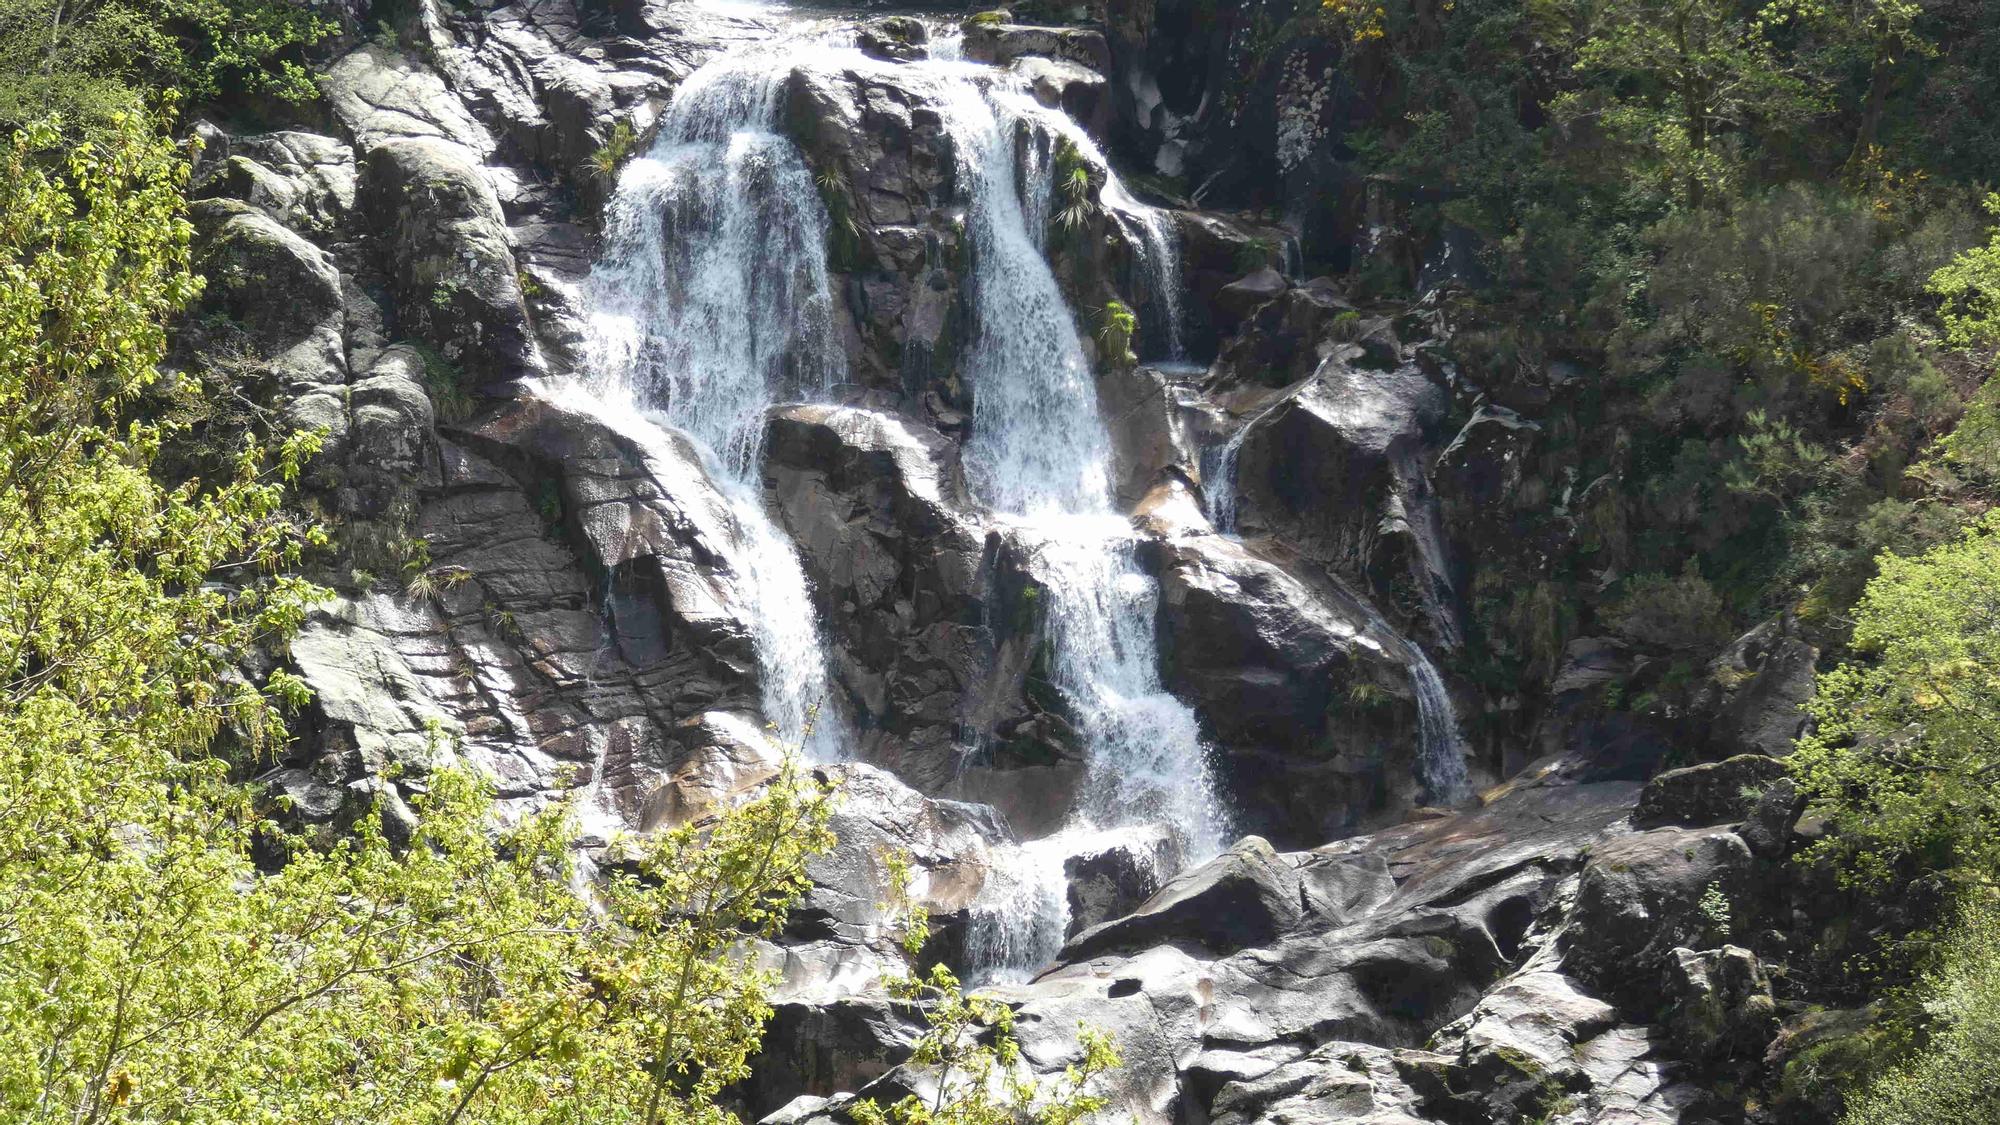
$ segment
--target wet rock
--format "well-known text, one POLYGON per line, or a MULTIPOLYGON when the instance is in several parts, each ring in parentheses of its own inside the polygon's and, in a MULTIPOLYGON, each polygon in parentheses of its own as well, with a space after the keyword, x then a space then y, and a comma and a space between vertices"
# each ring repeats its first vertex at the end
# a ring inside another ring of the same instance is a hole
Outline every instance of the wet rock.
POLYGON ((1413 367, 1387 372, 1362 370, 1336 354, 1320 365, 1316 375, 1252 423, 1241 444, 1237 465, 1239 526, 1245 535, 1276 534, 1291 548, 1360 587, 1386 614, 1416 619, 1446 645, 1456 644, 1455 585, 1444 554, 1443 533, 1419 462, 1428 431, 1442 416, 1446 404, 1442 392, 1413 367))
POLYGON ((837 276, 853 380, 913 407, 935 395, 935 419, 970 414, 968 390, 955 379, 966 234, 961 215, 938 206, 952 198, 957 157, 941 116, 921 84, 901 79, 893 68, 826 70, 801 66, 787 80, 784 107, 786 125, 815 174, 835 227, 828 263, 837 276))
POLYGON ((1026 78, 1038 103, 1052 109, 1060 109, 1092 133, 1101 132, 1110 112, 1108 84, 1103 75, 1075 62, 1030 55, 1015 59, 1009 68, 1026 78))
POLYGON ((1099 849, 1070 856, 1064 864, 1070 918, 1066 938, 1135 911, 1161 889, 1161 872, 1174 866, 1179 858, 1170 838, 1163 830, 1133 841, 1121 841, 1099 849))
POLYGON ((894 62, 908 62, 925 58, 929 54, 925 46, 928 39, 927 29, 921 21, 908 16, 892 16, 866 23, 857 33, 856 44, 863 54, 873 58, 894 62))
POLYGON ((610 419, 539 399, 520 399, 484 417, 465 435, 482 454, 519 472, 536 494, 528 512, 538 533, 552 524, 578 548, 595 582, 578 574, 572 581, 601 590, 611 643, 620 659, 639 669, 658 703, 678 720, 710 710, 756 712, 756 665, 747 610, 737 588, 731 560, 741 556, 741 531, 688 440, 631 420, 610 419))
POLYGON ((1151 366, 1110 370, 1099 377, 1097 385, 1099 405, 1113 446, 1114 497, 1121 510, 1135 509, 1156 486, 1175 476, 1191 476, 1196 462, 1186 421, 1186 401, 1191 391, 1173 377, 1151 366))
POLYGON ((1111 59, 1104 35, 1094 30, 969 22, 964 29, 963 52, 966 59, 998 65, 1006 65, 1024 56, 1038 56, 1069 61, 1102 73, 1109 71, 1111 59))
POLYGON ((1189 940, 1219 952, 1262 944, 1295 926, 1303 916, 1298 875, 1262 838, 1248 836, 1219 857, 1172 880, 1132 914, 1082 932, 1064 945, 1064 960, 1082 960, 1112 949, 1130 949, 1164 941, 1189 940))
POLYGON ((1651 826, 1670 824, 1698 827, 1742 820, 1756 807, 1764 791, 1790 772, 1782 762, 1768 757, 1745 754, 1722 761, 1667 771, 1652 779, 1642 793, 1633 817, 1636 825, 1651 826))
POLYGON ((964 730, 984 727, 998 713, 978 711, 997 642, 986 622, 992 563, 984 529, 970 521, 953 445, 935 433, 884 413, 850 408, 795 406, 776 409, 767 428, 765 469, 772 502, 797 545, 836 650, 835 673, 849 694, 866 753, 924 788, 941 788, 961 765, 953 750, 964 730))
POLYGON ((1161 581, 1159 634, 1163 677, 1169 687, 1192 704, 1219 744, 1228 749, 1226 772, 1240 816, 1289 844, 1309 845, 1378 817, 1396 817, 1416 799, 1411 765, 1416 717, 1407 670, 1367 629, 1365 611, 1335 590, 1317 588, 1233 541, 1210 534, 1164 534, 1143 546, 1142 561, 1161 581))

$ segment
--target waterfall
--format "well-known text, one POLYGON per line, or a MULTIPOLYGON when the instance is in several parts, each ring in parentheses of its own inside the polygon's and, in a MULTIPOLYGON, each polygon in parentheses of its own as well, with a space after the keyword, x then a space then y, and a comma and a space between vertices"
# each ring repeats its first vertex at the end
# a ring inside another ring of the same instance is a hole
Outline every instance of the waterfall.
POLYGON ((1419 747, 1418 776, 1431 804, 1449 806, 1464 800, 1467 795, 1468 781, 1464 757, 1464 743, 1449 695, 1441 675, 1420 645, 1400 636, 1406 653, 1407 662, 1418 705, 1419 723, 1419 747))
MULTIPOLYGON (((764 717, 787 747, 808 743, 809 715, 830 696, 830 680, 807 582, 796 551, 765 510, 757 468, 767 408, 775 402, 825 396, 844 373, 826 261, 828 219, 810 172, 778 125, 779 101, 789 64, 752 54, 724 56, 692 74, 676 93, 654 145, 625 168, 607 210, 605 248, 587 283, 592 391, 601 409, 628 432, 666 426, 684 433, 701 448, 708 473, 728 504, 735 532, 719 535, 758 660, 764 717)), ((836 715, 828 713, 812 726, 808 747, 815 758, 839 757, 846 742, 836 715)))
MULTIPOLYGON (((1024 204, 1013 142, 1022 124, 1048 126, 1051 116, 989 69, 934 63, 940 112, 953 139, 971 246, 971 335, 964 365, 974 398, 972 434, 965 455, 972 492, 1030 549, 1033 569, 1044 595, 1049 677, 1069 702, 1085 755, 1085 780, 1070 823, 1058 837, 1025 845, 1003 866, 974 910, 969 946, 975 953, 974 979, 1025 977, 1055 956, 1068 920, 1061 862, 1107 830, 1149 823, 1164 825, 1178 837, 1180 854, 1197 861, 1219 852, 1225 829, 1195 717, 1160 682, 1155 627, 1158 588, 1133 559, 1134 532, 1110 505, 1110 440, 1097 404, 1095 380, 1065 301, 1041 252, 1034 204, 1024 204)), ((1043 175, 1031 165, 1025 180, 1032 196, 1046 192, 1043 175)))

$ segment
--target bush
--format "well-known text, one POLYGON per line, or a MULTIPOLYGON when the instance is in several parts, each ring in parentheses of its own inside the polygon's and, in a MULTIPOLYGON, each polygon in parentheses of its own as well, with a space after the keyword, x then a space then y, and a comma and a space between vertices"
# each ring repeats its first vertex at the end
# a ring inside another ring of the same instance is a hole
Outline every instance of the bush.
POLYGON ((2000 515, 1995 513, 1951 543, 1913 558, 1884 555, 1855 612, 1853 645, 1859 657, 1820 676, 1811 711, 1818 724, 1791 759, 1807 793, 1825 802, 1836 831, 1815 848, 1816 857, 1832 861, 1849 881, 1867 885, 1927 883, 1948 891, 1986 885, 2000 865, 2000 515))
POLYGON ((1949 1125, 2000 1120, 2000 909, 1989 899, 1970 908, 1946 940, 1941 967, 1925 982, 1924 1007, 1931 1020, 1929 1044, 1849 1097, 1843 1125, 1949 1125))
POLYGON ((1609 621, 1619 633, 1634 641, 1676 651, 1708 649, 1729 639, 1730 628, 1721 597, 1707 580, 1689 568, 1678 576, 1642 575, 1630 580, 1624 597, 1609 610, 1609 621))
POLYGON ((114 116, 146 108, 165 89, 197 101, 244 94, 301 103, 317 96, 317 85, 302 64, 303 50, 329 33, 334 25, 304 5, 278 0, 108 0, 95 4, 58 0, 14 0, 0 9, 0 129, 54 116, 75 128, 92 131, 108 125, 114 116))

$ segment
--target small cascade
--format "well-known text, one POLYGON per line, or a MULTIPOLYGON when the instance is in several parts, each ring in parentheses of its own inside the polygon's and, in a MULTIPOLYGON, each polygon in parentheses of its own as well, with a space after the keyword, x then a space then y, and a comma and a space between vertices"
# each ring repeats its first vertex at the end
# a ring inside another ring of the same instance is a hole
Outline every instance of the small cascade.
MULTIPOLYGON (((1138 253, 1148 295, 1161 313, 1161 341, 1167 361, 1185 360, 1185 310, 1179 233, 1169 212, 1144 204, 1131 194, 1092 137, 1064 113, 1043 107, 1023 94, 1005 95, 1010 111, 1042 124, 1054 135, 1071 142, 1080 157, 1105 177, 1098 198, 1121 226, 1138 253)), ((1039 231, 1046 229, 1048 187, 1029 184, 1029 200, 1040 200, 1040 225, 1030 228, 1039 231)))
POLYGON ((728 504, 734 527, 712 538, 723 545, 759 663, 764 716, 787 747, 806 743, 815 758, 839 758, 847 744, 837 716, 809 717, 831 694, 824 653, 805 576, 794 548, 765 511, 758 469, 766 410, 774 402, 824 397, 844 373, 825 256, 828 220, 808 168, 776 123, 787 63, 771 56, 728 55, 693 73, 677 92, 653 148, 626 167, 607 212, 605 249, 588 282, 593 380, 587 386, 599 409, 642 445, 661 426, 683 432, 700 447, 709 476, 728 504))
POLYGON ((1237 499, 1234 485, 1237 473, 1237 462, 1242 445, 1251 428, 1249 423, 1238 429, 1227 441, 1204 449, 1201 458, 1202 485, 1207 517, 1216 533, 1234 535, 1237 529, 1237 499))
MULTIPOLYGON (((1401 656, 1411 678, 1419 718, 1419 753, 1415 771, 1430 803, 1449 806, 1466 799, 1468 788, 1464 741, 1444 679, 1422 646, 1395 630, 1365 598, 1357 598, 1372 631, 1384 639, 1388 650, 1401 656)), ((1258 423, 1289 400, 1283 398, 1237 428, 1227 441, 1205 449, 1200 463, 1207 519, 1217 533, 1234 537, 1237 532, 1237 465, 1243 443, 1258 423)), ((1413 455, 1397 462, 1398 491, 1395 500, 1405 508, 1404 516, 1416 538, 1422 563, 1434 573, 1442 573, 1442 532, 1434 504, 1429 503, 1413 455)), ((1456 634, 1439 592, 1426 575, 1419 594, 1428 619, 1442 623, 1439 635, 1453 644, 1456 634)))
POLYGON ((1420 740, 1417 770, 1419 780, 1425 787, 1428 803, 1447 807, 1460 803, 1468 796, 1468 780, 1465 762, 1465 745, 1448 691, 1441 675, 1421 646, 1412 641, 1402 639, 1418 707, 1420 740))
POLYGON ((1066 861, 1075 848, 1067 833, 1025 843, 996 854, 973 910, 966 939, 966 960, 976 983, 1027 981, 1052 960, 1064 942, 1070 918, 1066 861))

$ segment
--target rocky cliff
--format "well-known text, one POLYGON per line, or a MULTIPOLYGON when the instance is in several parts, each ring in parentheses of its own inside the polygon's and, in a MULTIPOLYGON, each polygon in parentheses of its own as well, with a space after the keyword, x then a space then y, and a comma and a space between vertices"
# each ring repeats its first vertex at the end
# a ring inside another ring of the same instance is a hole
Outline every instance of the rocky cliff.
POLYGON ((1690 714, 1662 716, 1617 705, 1662 670, 1631 638, 1550 636, 1496 609, 1495 588, 1560 597, 1578 569, 1590 486, 1565 465, 1560 387, 1483 386, 1459 364, 1443 301, 1365 302, 1337 275, 1371 254, 1448 287, 1452 247, 1397 240, 1331 156, 1356 105, 1339 57, 1248 38, 1259 4, 1116 3, 1073 24, 849 15, 647 0, 345 2, 321 118, 266 132, 206 121, 195 212, 210 285, 196 347, 237 349, 244 396, 328 437, 305 502, 336 531, 335 587, 288 655, 316 693, 294 748, 269 778, 304 817, 335 824, 368 799, 391 808, 446 754, 477 763, 515 810, 579 790, 593 849, 620 832, 681 823, 760 784, 799 745, 844 783, 839 846, 770 958, 787 980, 745 1113, 784 1122, 839 1116, 844 1097, 917 1081, 898 1068, 917 1026, 878 986, 901 962, 886 933, 886 853, 913 857, 920 899, 946 922, 940 951, 1015 1002, 1027 1063, 1054 1072, 1076 1057, 1079 1021, 1110 1029, 1126 1057, 1113 1108, 1143 1121, 1688 1122, 1741 1119, 1746 1088, 1783 1089, 1809 1121, 1810 1099, 1785 1083, 1831 1029, 1784 966, 1811 893, 1785 880, 1800 809, 1780 769, 1818 654, 1780 620, 1717 654, 1690 714), (1164 172, 1250 210, 1204 210, 1118 172, 1164 172))

